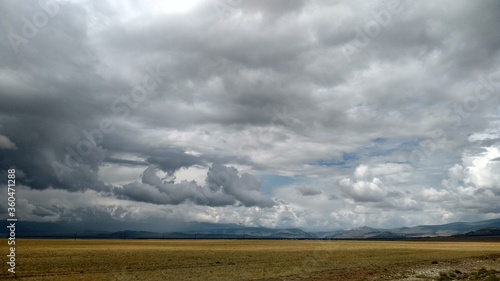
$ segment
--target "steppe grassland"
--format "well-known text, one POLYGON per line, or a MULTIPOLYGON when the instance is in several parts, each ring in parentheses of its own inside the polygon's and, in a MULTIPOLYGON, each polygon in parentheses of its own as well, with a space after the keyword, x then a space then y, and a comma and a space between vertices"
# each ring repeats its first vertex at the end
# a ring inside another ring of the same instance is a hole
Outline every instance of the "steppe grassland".
MULTIPOLYGON (((9 273, 6 268, 0 275, 0 279, 16 278, 22 280, 306 280, 310 278, 332 278, 327 280, 335 280, 335 273, 344 274, 344 280, 350 272, 359 271, 377 273, 389 272, 421 263, 428 264, 449 260, 476 257, 496 259, 500 257, 500 243, 486 242, 405 242, 388 241, 384 242, 356 241, 237 240, 19 240, 16 244, 16 275, 9 273)), ((3 265, 8 261, 3 254, 3 265)))

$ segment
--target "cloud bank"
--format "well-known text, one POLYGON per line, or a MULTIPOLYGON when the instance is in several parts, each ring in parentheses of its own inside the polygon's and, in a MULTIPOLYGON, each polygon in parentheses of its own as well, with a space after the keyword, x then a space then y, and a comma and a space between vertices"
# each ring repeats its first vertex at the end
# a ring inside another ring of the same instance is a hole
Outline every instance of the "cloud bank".
MULTIPOLYGON (((93 209, 107 214, 111 218, 133 221, 150 218, 168 221, 205 222, 313 229, 347 228, 365 225, 384 227, 494 218, 500 216, 499 200, 500 98, 500 39, 495 28, 500 24, 499 2, 442 1, 438 3, 391 1, 367 3, 360 1, 244 1, 217 10, 211 1, 194 1, 184 5, 154 1, 146 3, 102 1, 47 1, 2 1, 0 48, 4 54, 0 59, 0 175, 15 167, 20 188, 21 216, 27 220, 44 221, 86 219, 93 209), (79 203, 78 195, 93 203, 79 203)), ((6 216, 6 202, 0 202, 1 216, 6 216)))

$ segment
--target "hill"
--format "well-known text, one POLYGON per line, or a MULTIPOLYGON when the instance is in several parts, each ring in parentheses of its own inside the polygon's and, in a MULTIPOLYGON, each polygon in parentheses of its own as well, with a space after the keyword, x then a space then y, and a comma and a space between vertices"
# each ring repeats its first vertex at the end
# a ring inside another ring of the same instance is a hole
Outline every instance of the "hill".
MULTIPOLYGON (((135 229, 114 230, 87 229, 77 224, 29 222, 19 222, 16 227, 16 236, 22 238, 84 238, 107 239, 315 239, 338 240, 392 240, 415 239, 435 237, 461 238, 472 237, 500 237, 500 219, 473 222, 461 222, 439 225, 425 225, 388 229, 380 229, 368 227, 362 227, 354 229, 325 232, 307 232, 297 228, 283 229, 275 229, 260 227, 247 227, 232 225, 203 224, 196 230, 168 232, 143 231, 135 229)), ((3 229, 2 236, 7 237, 7 232, 3 229)))

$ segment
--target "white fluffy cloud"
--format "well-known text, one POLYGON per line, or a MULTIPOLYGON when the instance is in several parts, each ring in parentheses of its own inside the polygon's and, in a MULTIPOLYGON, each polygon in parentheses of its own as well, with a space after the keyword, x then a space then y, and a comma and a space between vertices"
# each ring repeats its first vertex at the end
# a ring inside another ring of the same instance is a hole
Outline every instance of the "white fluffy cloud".
POLYGON ((373 202, 382 201, 387 193, 381 188, 382 182, 377 178, 369 178, 366 173, 366 166, 359 166, 355 172, 355 179, 346 178, 339 181, 340 186, 344 196, 352 199, 357 202, 373 202))

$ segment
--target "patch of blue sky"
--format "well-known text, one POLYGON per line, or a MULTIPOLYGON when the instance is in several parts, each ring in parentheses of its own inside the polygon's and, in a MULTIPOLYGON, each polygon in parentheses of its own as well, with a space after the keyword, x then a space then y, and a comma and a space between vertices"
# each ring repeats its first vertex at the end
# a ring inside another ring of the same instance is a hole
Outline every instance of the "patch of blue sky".
MULTIPOLYGON (((311 165, 345 168, 352 168, 364 162, 363 160, 372 158, 382 157, 399 154, 408 155, 413 151, 418 148, 421 139, 399 139, 377 138, 372 140, 371 145, 358 150, 354 152, 345 153, 342 155, 342 159, 325 159, 311 163, 311 165)), ((397 159, 395 162, 399 162, 397 159)))
POLYGON ((260 179, 262 183, 261 192, 264 194, 270 194, 273 188, 293 184, 303 180, 303 177, 291 177, 283 176, 269 175, 265 175, 260 177, 260 179))
POLYGON ((356 162, 357 159, 358 161, 358 157, 357 153, 345 153, 342 155, 342 159, 330 159, 320 160, 310 164, 313 164, 311 165, 325 166, 329 166, 344 167, 353 165, 350 163, 356 162))
POLYGON ((359 152, 361 158, 370 157, 368 158, 377 157, 381 157, 399 153, 405 154, 409 154, 413 151, 418 148, 421 139, 397 139, 377 138, 372 141, 372 146, 366 148, 359 152))

